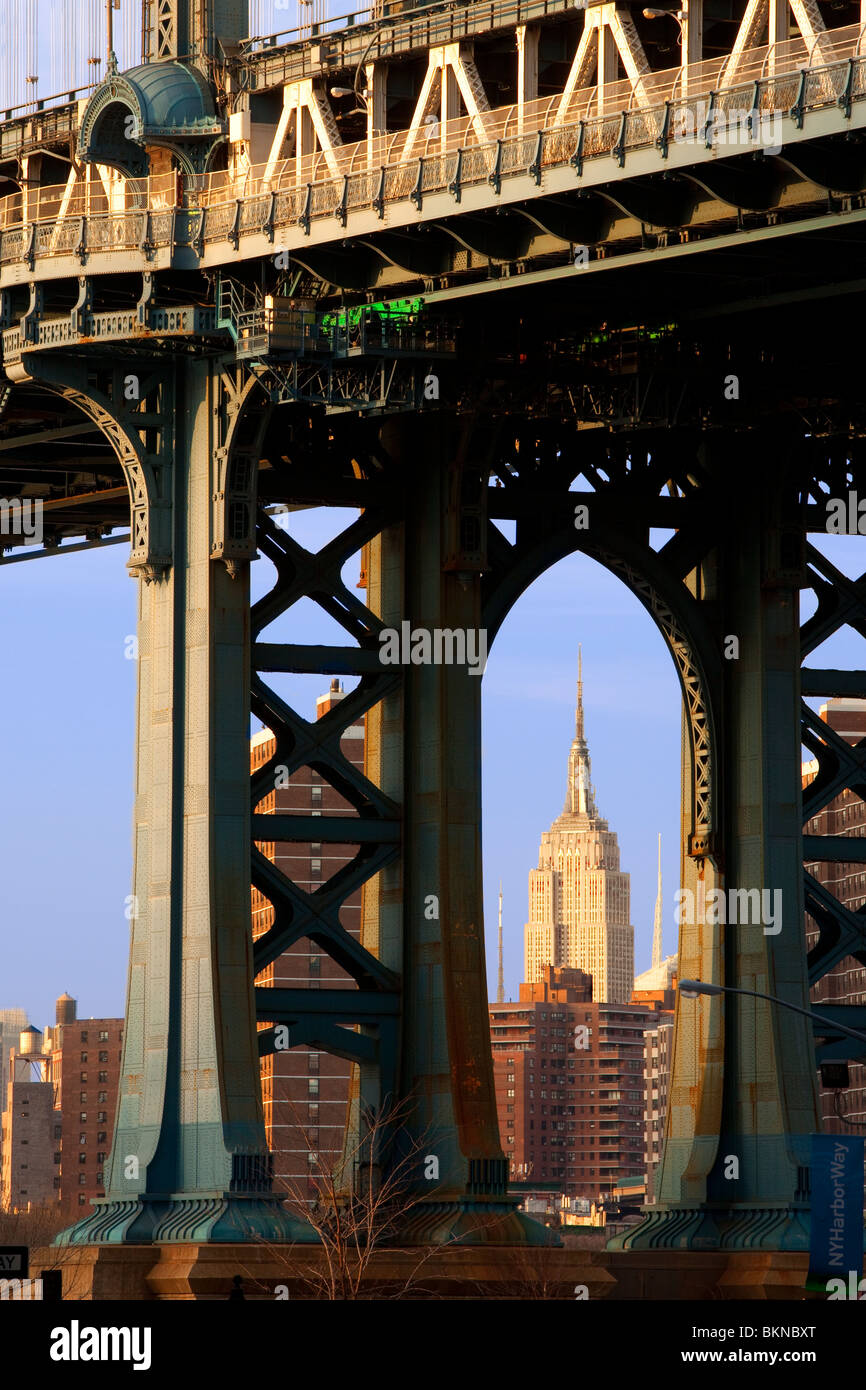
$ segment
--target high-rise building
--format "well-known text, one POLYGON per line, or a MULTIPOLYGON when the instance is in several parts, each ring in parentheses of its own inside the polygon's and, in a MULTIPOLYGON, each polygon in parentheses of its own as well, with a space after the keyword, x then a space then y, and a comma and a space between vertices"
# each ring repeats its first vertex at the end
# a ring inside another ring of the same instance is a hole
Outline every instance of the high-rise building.
MULTIPOLYGON (((332 1166, 343 1149, 351 1064, 344 1059, 304 1046, 278 1051, 262 1059, 261 1072, 267 1141, 273 1154, 276 1185, 298 1200, 315 1195, 315 1169, 332 1166)), ((314 895, 324 890, 330 878, 357 855, 357 845, 270 842, 258 846, 301 891, 314 895)), ((275 775, 275 787, 256 809, 261 814, 291 813, 307 816, 354 815, 354 809, 315 768, 305 767, 288 776, 275 775)), ((296 942, 257 977, 256 985, 283 988, 354 988, 354 981, 307 937, 296 942)), ((340 740, 341 754, 357 769, 364 770, 364 724, 347 727, 340 740)), ((252 889, 253 936, 257 940, 274 924, 273 908, 264 894, 252 889)), ((261 730, 251 741, 251 761, 254 772, 271 761, 277 745, 269 730, 261 730)), ((360 932, 361 890, 350 895, 339 909, 340 924, 356 938, 360 932)), ((346 696, 340 681, 334 678, 329 691, 317 699, 317 718, 321 719, 346 696)))
POLYGON ((545 966, 578 968, 592 976, 595 1003, 626 1003, 630 998, 634 981, 634 932, 630 920, 630 876, 620 870, 618 838, 598 812, 591 777, 591 763, 584 730, 582 663, 580 654, 575 734, 569 753, 567 791, 563 812, 542 835, 537 868, 529 874, 529 920, 525 929, 525 981, 541 982, 545 966))
POLYGON ((544 966, 541 981, 520 984, 520 1001, 489 1005, 496 1097, 502 1147, 509 1159, 511 1180, 526 1184, 556 1182, 564 1196, 595 1201, 625 1180, 643 1178, 645 1105, 644 1034, 659 1018, 659 1008, 591 1001, 592 982, 584 971, 544 966))
POLYGON ((124 1018, 77 1018, 77 1002, 66 993, 56 1000, 56 1024, 41 1033, 35 1028, 23 1029, 19 1045, 10 1055, 3 1091, 2 1201, 19 1209, 59 1199, 63 1214, 72 1221, 88 1211, 91 1199, 105 1196, 104 1171, 111 1150, 119 1084, 124 1018))
POLYGON ((2 1141, 2 1164, 0 1168, 0 1209, 16 1213, 55 1202, 59 1196, 60 1174, 60 1146, 55 1137, 56 1113, 53 1106, 54 1090, 50 1077, 50 1059, 43 1051, 43 1035, 36 1027, 28 1026, 20 1032, 18 1046, 11 1049, 3 1086, 2 1141))
POLYGON ((645 1134, 646 1200, 649 1205, 656 1201, 655 1180, 662 1152, 673 1054, 673 1014, 660 1018, 644 1033, 644 1058, 646 1098, 645 1107, 645 1134))
POLYGON ((635 977, 634 984, 634 992, 664 990, 670 987, 677 970, 678 958, 676 954, 663 958, 663 905, 661 855, 661 834, 658 836, 658 871, 657 892, 654 919, 652 962, 650 969, 635 977))
MULTIPOLYGON (((6 1086, 9 1074, 8 1068, 9 1058, 12 1050, 18 1048, 21 1033, 28 1027, 28 1018, 26 1012, 19 1008, 0 1010, 0 1111, 6 1104, 6 1086)), ((0 1170, 2 1167, 2 1129, 0 1129, 0 1170)))
MULTIPOLYGON (((866 966, 849 954, 811 988, 812 1006, 820 1013, 822 1004, 866 1005, 866 966)), ((806 824, 805 833, 857 838, 866 836, 866 802, 854 792, 846 788, 806 824)), ((853 913, 866 902, 866 863, 855 858, 851 861, 807 863, 807 871, 853 913)), ((853 745, 866 738, 866 700, 836 697, 821 707, 820 716, 838 737, 853 745)), ((866 1125, 866 1064, 852 1063, 849 1067, 849 1087, 837 1099, 848 1120, 857 1125, 866 1125)), ((821 1089, 821 1105, 824 1131, 834 1133, 857 1133, 837 1116, 835 1093, 821 1089)), ((811 950, 818 940, 819 930, 814 919, 806 915, 807 946, 811 950)), ((812 761, 803 765, 804 787, 818 774, 818 762, 812 761)))
POLYGON ((57 999, 55 1028, 46 1030, 45 1050, 50 1052, 50 1074, 54 1090, 55 1119, 61 1138, 60 1196, 63 1211, 70 1221, 88 1213, 91 1199, 105 1196, 104 1172, 111 1149, 118 1095, 124 1023, 124 1018, 77 1018, 77 1002, 66 994, 57 999))
POLYGON ((0 1070, 4 1083, 7 1077, 7 1063, 10 1050, 19 1046, 20 1035, 28 1026, 29 1021, 25 1010, 18 1008, 0 1010, 0 1062, 3 1066, 0 1070))

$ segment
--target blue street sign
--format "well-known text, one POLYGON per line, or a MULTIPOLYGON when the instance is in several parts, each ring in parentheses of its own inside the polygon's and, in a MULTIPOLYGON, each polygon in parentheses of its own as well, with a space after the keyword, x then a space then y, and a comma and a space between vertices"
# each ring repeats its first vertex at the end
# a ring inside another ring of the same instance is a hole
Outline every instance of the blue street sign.
POLYGON ((824 1286, 829 1278, 846 1278, 852 1270, 859 1280, 863 1261, 864 1137, 843 1135, 813 1135, 811 1139, 811 1193, 812 1197, 809 1283, 824 1286))

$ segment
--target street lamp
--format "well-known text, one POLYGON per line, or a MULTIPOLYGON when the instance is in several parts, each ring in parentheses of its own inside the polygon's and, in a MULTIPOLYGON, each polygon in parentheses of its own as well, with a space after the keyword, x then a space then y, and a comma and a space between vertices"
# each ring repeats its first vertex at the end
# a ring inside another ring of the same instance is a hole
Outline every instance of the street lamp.
POLYGON ((664 9, 651 7, 649 8, 644 8, 642 12, 644 17, 648 19, 656 19, 660 18, 671 17, 675 19, 679 26, 682 35, 683 25, 686 16, 683 10, 675 11, 664 9))
POLYGON ((797 1013, 827 1027, 833 1031, 844 1034, 866 1045, 866 1034, 811 1011, 792 1004, 787 1001, 772 995, 748 989, 684 979, 678 982, 678 990, 687 997, 693 998, 699 995, 717 996, 725 993, 729 993, 762 999, 797 1013))
POLYGON ((346 111, 342 111, 338 113, 339 118, 358 113, 369 114, 368 97, 368 90, 365 88, 361 90, 344 86, 331 86, 330 95, 335 98, 340 98, 351 96, 363 104, 346 111))

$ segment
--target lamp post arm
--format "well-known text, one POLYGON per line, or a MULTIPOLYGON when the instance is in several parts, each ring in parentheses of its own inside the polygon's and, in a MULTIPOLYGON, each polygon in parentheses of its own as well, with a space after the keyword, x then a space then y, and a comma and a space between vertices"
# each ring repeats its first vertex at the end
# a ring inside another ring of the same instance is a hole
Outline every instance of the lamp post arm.
POLYGON ((711 996, 727 993, 735 994, 762 999, 793 1011, 811 1020, 825 1025, 832 1030, 850 1037, 861 1043, 866 1044, 866 1034, 829 1019, 811 1010, 805 1009, 772 995, 740 987, 714 985, 696 981, 680 981, 678 987, 681 991, 707 994, 711 996))

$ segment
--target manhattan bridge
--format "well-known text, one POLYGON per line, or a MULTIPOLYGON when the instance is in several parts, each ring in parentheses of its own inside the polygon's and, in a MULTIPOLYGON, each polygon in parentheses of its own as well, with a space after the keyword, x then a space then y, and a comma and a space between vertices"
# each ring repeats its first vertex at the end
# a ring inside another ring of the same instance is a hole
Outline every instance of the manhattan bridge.
MULTIPOLYGON (((289 32, 252 36, 247 0, 146 0, 119 62, 112 15, 88 86, 14 104, 0 111, 0 494, 42 504, 45 555, 116 543, 122 527, 138 598, 139 678, 134 799, 135 901, 120 1101, 106 1196, 64 1239, 85 1246, 312 1239, 278 1202, 266 1140, 258 1071, 278 1032, 355 1063, 351 1123, 412 1097, 410 1127, 439 1158, 439 1184, 413 1210, 407 1241, 519 1244, 541 1238, 510 1197, 495 1108, 486 1003, 482 910, 480 748, 481 681, 457 666, 381 664, 383 628, 485 629, 489 644, 522 592, 555 561, 580 549, 617 575, 643 604, 670 651, 682 688, 682 884, 693 890, 781 890, 784 927, 683 925, 679 976, 769 994, 806 1010, 811 986, 847 956, 866 965, 866 924, 803 868, 817 860, 866 862, 866 840, 804 836, 803 825, 846 788, 866 798, 866 750, 835 735, 806 700, 866 696, 866 672, 823 668, 809 656, 846 625, 866 637, 866 576, 850 579, 812 541, 826 531, 827 501, 866 492, 859 324, 866 300, 866 0, 686 0, 677 12, 614 0, 455 0, 419 6, 400 0, 289 32), (352 805, 353 816, 260 815, 277 767, 312 769, 352 805), (332 957, 356 987, 313 991, 262 986, 256 978, 302 937, 332 957), (302 891, 259 850, 273 841, 351 845, 352 860, 316 892, 302 891), (326 717, 308 722, 275 688, 294 672, 358 680, 326 717), (357 518, 315 554, 275 523, 276 510, 351 507, 357 518), (268 625, 307 599, 344 630, 343 643, 270 642, 268 625), (250 777, 250 714, 275 734, 275 757, 250 777), (366 720, 363 772, 340 752, 341 732, 366 720), (273 905, 273 927, 252 940, 250 885, 273 905), (363 886, 361 939, 341 926, 340 905, 363 886), (270 560, 274 586, 251 604, 250 563, 270 560), (360 555, 364 591, 347 587, 343 567, 360 555), (801 746, 818 761, 818 777, 802 789, 801 746), (807 954, 804 913, 820 930, 807 954)), ((811 1191, 801 1138, 819 1129, 817 1062, 862 1059, 866 1008, 825 1006, 825 1026, 759 998, 724 995, 679 999, 659 1205, 624 1241, 628 1251, 808 1251, 811 1191), (728 1155, 739 1156, 739 1182, 725 1180, 728 1155)), ((383 1141, 368 1160, 387 1170, 393 1147, 383 1141)))

